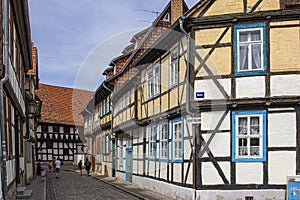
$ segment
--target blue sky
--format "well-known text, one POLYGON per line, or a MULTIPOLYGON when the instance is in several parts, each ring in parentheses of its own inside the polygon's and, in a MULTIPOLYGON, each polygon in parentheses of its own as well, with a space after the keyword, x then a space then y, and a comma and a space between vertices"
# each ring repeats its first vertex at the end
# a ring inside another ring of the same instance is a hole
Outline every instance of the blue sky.
MULTIPOLYGON (((144 10, 161 12, 170 0, 112 0, 114 1, 101 0, 29 0, 30 18, 32 40, 38 49, 39 57, 39 72, 40 82, 52 85, 72 87, 94 91, 103 79, 102 73, 112 59, 120 55, 122 51, 128 44, 132 36, 144 28, 150 26, 150 22, 156 18, 156 14, 149 12, 143 12, 138 10, 144 10)), ((190 9, 199 0, 185 0, 190 9)))

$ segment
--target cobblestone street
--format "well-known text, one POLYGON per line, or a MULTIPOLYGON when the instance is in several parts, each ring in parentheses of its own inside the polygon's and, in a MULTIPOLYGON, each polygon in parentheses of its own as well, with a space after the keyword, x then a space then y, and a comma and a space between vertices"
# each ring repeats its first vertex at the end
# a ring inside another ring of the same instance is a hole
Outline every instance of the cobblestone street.
POLYGON ((67 199, 71 200, 78 199, 125 199, 139 199, 135 197, 109 185, 92 176, 82 175, 81 177, 78 173, 71 171, 62 169, 61 171, 60 178, 56 179, 54 173, 47 173, 47 200, 58 200, 62 199, 67 200, 67 199))

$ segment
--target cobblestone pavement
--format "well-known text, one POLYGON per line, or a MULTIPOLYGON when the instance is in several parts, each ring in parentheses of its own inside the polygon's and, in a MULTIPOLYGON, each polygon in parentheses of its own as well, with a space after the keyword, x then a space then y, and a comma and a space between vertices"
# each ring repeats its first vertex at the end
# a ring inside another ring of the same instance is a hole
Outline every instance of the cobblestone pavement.
POLYGON ((52 174, 48 173, 47 176, 47 200, 72 200, 77 199, 75 200, 86 199, 93 200, 100 199, 112 199, 129 200, 139 199, 131 195, 109 185, 92 176, 85 175, 81 176, 79 174, 72 171, 62 169, 61 172, 60 177, 56 179, 53 173, 52 174))
POLYGON ((98 199, 118 199, 124 200, 128 199, 157 200, 173 200, 153 191, 139 187, 139 186, 111 177, 102 176, 95 173, 91 173, 91 176, 87 176, 85 170, 83 170, 83 176, 79 176, 79 171, 76 166, 63 165, 61 171, 61 177, 56 180, 55 175, 56 174, 47 172, 46 177, 46 181, 39 176, 30 184, 26 188, 32 190, 32 195, 31 200, 59 200, 72 199, 76 200, 87 199, 91 200, 98 199))

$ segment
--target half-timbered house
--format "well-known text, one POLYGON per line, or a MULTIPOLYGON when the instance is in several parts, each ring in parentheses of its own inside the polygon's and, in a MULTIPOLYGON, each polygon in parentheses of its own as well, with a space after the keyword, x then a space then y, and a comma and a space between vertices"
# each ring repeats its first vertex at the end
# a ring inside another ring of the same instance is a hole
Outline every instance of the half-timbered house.
POLYGON ((0 153, 1 161, 1 179, 0 183, 1 187, 0 191, 1 199, 15 199, 17 186, 24 184, 23 180, 32 179, 33 170, 32 165, 34 161, 30 153, 25 150, 25 146, 29 145, 29 150, 33 141, 28 141, 28 132, 26 132, 26 127, 33 126, 34 120, 27 121, 27 108, 30 106, 27 101, 27 95, 31 95, 34 99, 34 90, 27 91, 25 85, 29 80, 26 74, 32 67, 32 52, 30 26, 29 22, 28 1, 12 1, 4 0, 0 2, 0 60, 0 134, 1 148, 0 153), (29 165, 26 164, 29 160, 29 165))
POLYGON ((84 145, 82 141, 84 137, 83 133, 84 129, 84 123, 83 118, 80 114, 84 107, 92 97, 93 93, 89 91, 63 87, 54 86, 43 84, 39 84, 39 88, 36 94, 42 103, 41 110, 41 117, 38 123, 36 134, 36 159, 46 162, 54 159, 54 157, 59 159, 65 163, 73 164, 76 155, 84 153, 84 145))
MULTIPOLYGON (((161 178, 167 175, 161 173, 160 168, 166 172, 170 169, 168 163, 168 156, 166 151, 168 140, 166 136, 162 136, 164 141, 161 145, 164 149, 161 159, 167 162, 157 162, 156 153, 157 142, 155 133, 158 126, 166 135, 168 128, 165 116, 156 115, 163 109, 175 110, 174 121, 179 122, 178 114, 174 107, 162 107, 167 105, 168 101, 177 102, 174 96, 167 96, 168 80, 167 76, 161 76, 165 73, 161 65, 168 63, 170 57, 163 55, 159 55, 158 51, 151 55, 151 65, 147 63, 141 63, 145 56, 152 50, 152 46, 159 41, 159 38, 164 34, 175 36, 168 30, 173 23, 188 10, 184 1, 180 0, 171 0, 162 12, 152 24, 152 26, 145 31, 133 52, 119 73, 119 79, 114 82, 114 91, 112 96, 113 110, 113 131, 117 138, 116 163, 116 176, 130 182, 138 183, 137 177, 148 177, 161 178), (164 81, 164 98, 157 98, 161 92, 161 81, 164 81), (158 59, 164 59, 163 63, 158 59)), ((172 49, 173 55, 174 72, 179 70, 176 62, 179 58, 179 49, 172 49)), ((178 73, 176 78, 174 73, 173 84, 177 83, 178 73)), ((162 52, 166 52, 163 46, 156 49, 161 49, 162 52)), ((167 176, 171 177, 169 171, 167 176)), ((169 181, 169 177, 164 179, 169 181)), ((182 126, 178 125, 179 130, 182 126)), ((181 91, 183 87, 181 83, 181 91)))
MULTIPOLYGON (((287 182, 298 180, 294 176, 299 175, 299 115, 300 27, 300 2, 296 0, 202 0, 181 17, 171 22, 169 30, 162 33, 149 44, 149 35, 154 33, 153 29, 146 34, 139 45, 141 51, 136 50, 138 57, 134 53, 124 66, 123 75, 114 86, 114 92, 112 97, 113 107, 113 131, 117 138, 116 176, 123 179, 179 199, 285 199, 286 195, 296 194, 297 190, 286 190, 287 182), (130 92, 128 104, 124 107, 119 106, 119 100, 127 96, 127 92, 130 92)), ((158 21, 165 19, 167 12, 163 12, 158 21)))

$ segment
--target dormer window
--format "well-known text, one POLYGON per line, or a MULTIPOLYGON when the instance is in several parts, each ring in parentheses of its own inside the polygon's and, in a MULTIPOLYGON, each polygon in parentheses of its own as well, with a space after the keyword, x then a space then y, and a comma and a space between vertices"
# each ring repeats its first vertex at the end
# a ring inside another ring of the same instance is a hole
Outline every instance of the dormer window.
POLYGON ((162 20, 162 21, 169 22, 170 22, 170 13, 168 13, 170 12, 166 13, 162 20))

